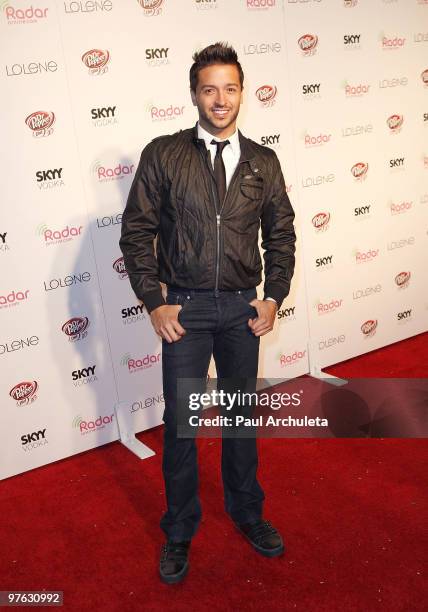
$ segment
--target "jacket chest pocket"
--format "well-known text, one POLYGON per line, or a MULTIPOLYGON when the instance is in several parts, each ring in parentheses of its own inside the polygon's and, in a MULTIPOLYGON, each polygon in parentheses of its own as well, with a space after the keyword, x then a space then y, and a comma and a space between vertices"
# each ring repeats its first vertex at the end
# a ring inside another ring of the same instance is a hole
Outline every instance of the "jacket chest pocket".
POLYGON ((264 186, 264 180, 260 177, 256 177, 253 175, 245 175, 241 177, 240 187, 240 191, 242 195, 246 198, 250 200, 261 200, 263 196, 264 186))

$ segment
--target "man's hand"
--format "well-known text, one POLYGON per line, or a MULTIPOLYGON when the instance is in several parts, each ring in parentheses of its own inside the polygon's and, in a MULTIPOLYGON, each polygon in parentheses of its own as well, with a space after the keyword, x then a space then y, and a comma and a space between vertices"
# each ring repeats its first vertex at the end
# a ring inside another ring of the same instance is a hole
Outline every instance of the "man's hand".
POLYGON ((157 334, 164 338, 169 343, 170 343, 180 340, 182 336, 187 332, 185 330, 178 321, 178 314, 181 309, 181 305, 161 305, 153 310, 150 314, 152 324, 157 334))
POLYGON ((258 317, 248 320, 248 324, 255 336, 261 336, 271 331, 272 331, 275 321, 277 309, 277 303, 270 300, 263 300, 254 299, 250 303, 257 311, 258 317))

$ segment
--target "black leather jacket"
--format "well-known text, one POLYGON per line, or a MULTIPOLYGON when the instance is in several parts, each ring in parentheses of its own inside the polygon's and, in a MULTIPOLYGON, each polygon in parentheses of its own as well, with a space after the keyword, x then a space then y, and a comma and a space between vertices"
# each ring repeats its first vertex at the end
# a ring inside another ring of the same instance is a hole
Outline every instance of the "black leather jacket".
POLYGON ((284 180, 278 159, 274 151, 245 137, 239 132, 241 156, 223 202, 219 202, 214 175, 205 142, 197 137, 197 126, 176 133, 155 138, 143 149, 123 214, 120 246, 132 287, 137 297, 144 303, 149 313, 164 302, 159 281, 179 287, 230 290, 252 288, 260 284, 262 265, 258 245, 258 232, 261 224, 265 271, 264 295, 275 299, 279 306, 288 293, 295 263, 295 249, 294 212, 286 192, 284 180), (156 256, 154 244, 157 235, 156 256))

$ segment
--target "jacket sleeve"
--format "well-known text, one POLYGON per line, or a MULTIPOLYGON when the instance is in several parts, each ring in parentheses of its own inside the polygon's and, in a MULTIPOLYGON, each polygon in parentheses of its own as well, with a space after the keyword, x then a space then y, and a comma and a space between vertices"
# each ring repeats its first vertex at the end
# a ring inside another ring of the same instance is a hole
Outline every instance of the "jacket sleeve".
POLYGON ((119 243, 120 248, 123 254, 125 267, 128 273, 131 285, 136 295, 145 305, 149 313, 160 305, 165 304, 159 280, 158 264, 155 252, 154 241, 159 231, 161 200, 162 202, 162 180, 156 154, 155 141, 151 141, 143 150, 128 197, 122 220, 121 237, 119 243))
POLYGON ((262 239, 261 245, 264 250, 264 273, 265 277, 264 290, 264 296, 274 298, 280 307, 284 299, 289 293, 291 280, 293 276, 295 263, 295 246, 296 236, 293 222, 295 215, 287 193, 284 179, 279 161, 275 152, 273 152, 273 157, 270 163, 271 169, 269 176, 269 184, 267 196, 264 203, 261 219, 262 239))

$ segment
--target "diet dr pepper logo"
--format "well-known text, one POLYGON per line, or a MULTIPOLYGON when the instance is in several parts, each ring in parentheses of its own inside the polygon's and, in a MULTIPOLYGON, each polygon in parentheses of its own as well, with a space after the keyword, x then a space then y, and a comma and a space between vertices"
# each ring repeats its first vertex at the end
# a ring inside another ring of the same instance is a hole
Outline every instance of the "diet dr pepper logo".
POLYGON ((391 133, 397 133, 401 131, 401 129, 404 119, 403 115, 396 114, 392 114, 387 120, 387 125, 390 130, 391 133))
POLYGON ((395 282, 398 288, 401 289, 408 287, 410 281, 411 273, 410 271, 403 271, 401 272, 395 276, 395 282))
POLYGON ((71 342, 77 341, 83 339, 87 336, 87 329, 89 325, 89 320, 86 316, 82 317, 78 316, 70 319, 63 324, 61 329, 71 342))
POLYGON ((328 212, 321 212, 317 214, 312 218, 312 223, 317 232, 325 231, 328 229, 328 225, 330 220, 330 213, 328 212))
POLYGON ((351 169, 351 173, 355 179, 357 181, 362 182, 366 178, 368 170, 368 163, 362 162, 357 162, 351 169))
POLYGON ((304 56, 310 56, 314 55, 317 51, 318 39, 317 35, 311 34, 305 34, 298 39, 298 44, 304 56))
POLYGON ((139 4, 143 10, 145 16, 157 16, 161 14, 163 6, 163 0, 138 0, 139 4))
POLYGON ((98 76, 104 74, 109 70, 107 65, 110 60, 110 55, 108 50, 92 49, 83 54, 81 59, 83 63, 88 69, 89 74, 98 76))
POLYGON ((263 107, 270 107, 274 105, 276 101, 275 99, 277 92, 277 87, 270 85, 263 85, 256 90, 255 94, 257 98, 260 102, 263 107))
POLYGON ((38 388, 38 383, 35 381, 24 381, 17 384, 10 390, 9 394, 11 398, 15 400, 18 406, 27 405, 35 401, 37 398, 36 392, 38 388))
POLYGON ((115 260, 112 266, 118 275, 119 279, 124 279, 128 277, 128 274, 125 268, 124 260, 123 256, 115 260))
POLYGON ((361 325, 361 330, 364 336, 367 337, 371 337, 375 334, 378 323, 379 322, 375 319, 370 319, 366 321, 361 325))
POLYGON ((25 120, 26 125, 29 127, 32 132, 34 137, 46 137, 52 134, 53 130, 52 126, 55 121, 55 114, 51 111, 35 111, 28 116, 25 120))

